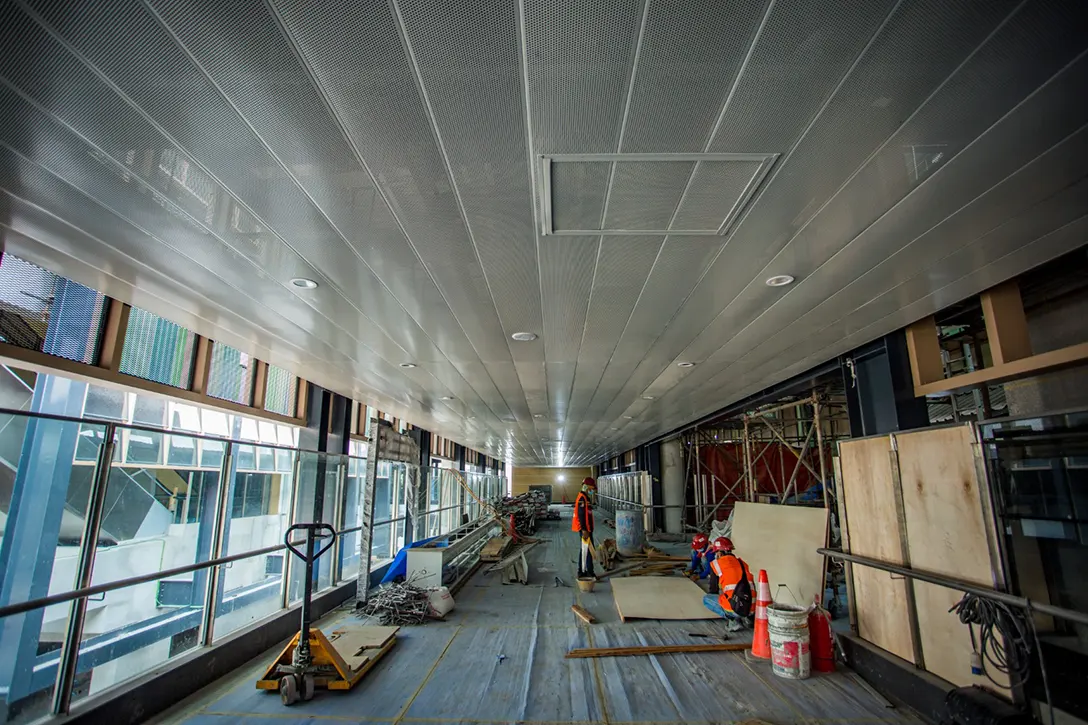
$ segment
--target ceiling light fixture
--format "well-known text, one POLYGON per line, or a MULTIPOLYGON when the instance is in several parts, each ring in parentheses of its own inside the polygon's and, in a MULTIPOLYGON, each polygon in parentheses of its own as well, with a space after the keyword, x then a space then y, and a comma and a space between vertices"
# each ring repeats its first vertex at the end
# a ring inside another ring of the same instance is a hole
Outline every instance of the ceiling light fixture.
POLYGON ((415 368, 418 366, 414 363, 406 362, 402 363, 400 363, 400 368, 410 369, 415 368))
POLYGON ((454 396, 443 396, 442 395, 441 400, 446 401, 454 400, 454 396))
POLYGON ((622 417, 627 420, 633 420, 633 416, 626 415, 622 417))
POLYGON ((304 289, 314 289, 318 287, 318 283, 312 279, 298 277, 290 279, 290 281, 293 286, 304 289))
POLYGON ((521 342, 530 342, 536 340, 538 336, 534 333, 530 332, 516 332, 511 335, 511 337, 513 340, 521 342))
POLYGON ((776 275, 769 278, 765 282, 767 286, 774 287, 782 287, 793 283, 795 280, 794 276, 782 274, 784 275, 776 275))
POLYGON ((534 414, 533 417, 537 419, 540 419, 544 417, 544 415, 542 414, 534 414))
POLYGON ((695 362, 679 362, 676 366, 683 368, 690 368, 695 366, 695 362))
POLYGON ((643 401, 644 400, 649 401, 655 400, 655 396, 649 395, 646 395, 642 396, 643 401))

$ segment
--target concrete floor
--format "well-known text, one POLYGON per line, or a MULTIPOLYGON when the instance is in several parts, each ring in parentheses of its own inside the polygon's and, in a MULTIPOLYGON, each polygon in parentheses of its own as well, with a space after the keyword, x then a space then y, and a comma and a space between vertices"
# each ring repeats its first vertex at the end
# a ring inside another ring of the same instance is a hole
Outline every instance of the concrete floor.
MULTIPOLYGON (((749 664, 741 652, 566 660, 563 654, 575 647, 705 643, 688 632, 724 633, 721 621, 619 621, 607 583, 600 583, 592 594, 581 594, 573 586, 555 587, 555 575, 573 585, 577 542, 567 520, 544 524, 537 535, 547 541, 530 553, 531 584, 502 586, 497 575, 478 572, 456 596, 457 607, 444 621, 402 629, 395 648, 349 692, 319 692, 313 701, 284 708, 277 695, 256 691, 253 683, 279 648, 198 693, 153 722, 165 724, 214 725, 323 721, 364 723, 573 724, 602 722, 617 725, 738 722, 756 717, 771 723, 861 723, 915 725, 923 722, 908 710, 888 709, 844 672, 814 676, 802 682, 775 677, 767 664, 749 664), (569 609, 574 602, 587 608, 601 621, 589 627, 580 625, 569 609)), ((325 630, 357 619, 347 606, 319 623, 325 630)), ((598 526, 597 540, 612 536, 611 530, 598 526)))

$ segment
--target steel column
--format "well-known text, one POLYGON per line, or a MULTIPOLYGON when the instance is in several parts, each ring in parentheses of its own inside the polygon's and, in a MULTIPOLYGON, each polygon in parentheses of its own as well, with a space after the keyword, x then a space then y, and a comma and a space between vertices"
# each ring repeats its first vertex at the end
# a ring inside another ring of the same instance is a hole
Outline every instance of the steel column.
MULTIPOLYGON (((211 558, 216 559, 222 557, 227 533, 231 496, 233 490, 234 454, 234 442, 230 440, 227 444, 221 467, 211 551, 211 558)), ((199 639, 202 646, 208 646, 213 642, 215 617, 220 594, 222 565, 210 568, 207 580, 199 639)))

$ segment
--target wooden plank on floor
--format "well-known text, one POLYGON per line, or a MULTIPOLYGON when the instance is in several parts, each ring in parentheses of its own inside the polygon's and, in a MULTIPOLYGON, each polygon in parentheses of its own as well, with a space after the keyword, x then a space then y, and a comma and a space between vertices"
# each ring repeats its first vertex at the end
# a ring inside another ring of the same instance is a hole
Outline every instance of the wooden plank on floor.
POLYGON ((328 638, 330 642, 346 661, 355 656, 363 649, 381 649, 400 629, 396 626, 353 626, 340 628, 332 631, 328 638))
POLYGON ((750 643, 724 643, 723 644, 669 645, 622 647, 580 648, 571 650, 567 653, 566 658, 587 658, 633 656, 644 656, 662 654, 672 654, 743 651, 752 648, 750 643))
POLYGON ((575 604, 571 606, 571 611, 581 620, 587 624, 593 624, 598 620, 587 610, 579 605, 575 604))
POLYGON ((630 619, 685 620, 719 619, 719 616, 708 610, 703 604, 704 592, 699 586, 686 578, 677 576, 659 577, 614 578, 610 581, 616 607, 622 621, 630 619))
POLYGON ((480 560, 493 562, 501 560, 515 543, 512 537, 504 535, 499 535, 491 538, 480 551, 480 560))

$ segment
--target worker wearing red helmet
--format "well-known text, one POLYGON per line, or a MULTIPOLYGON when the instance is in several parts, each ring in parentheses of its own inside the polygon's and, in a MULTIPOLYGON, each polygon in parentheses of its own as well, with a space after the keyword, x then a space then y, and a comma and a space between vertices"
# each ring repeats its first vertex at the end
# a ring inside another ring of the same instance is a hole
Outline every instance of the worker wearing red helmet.
POLYGON ((707 535, 702 533, 696 533, 692 540, 691 549, 691 558, 689 566, 684 574, 693 579, 705 579, 711 574, 711 564, 715 557, 715 552, 707 535))
POLYGON ((580 552, 578 566, 578 577, 594 577, 593 558, 593 538, 594 522, 592 508, 596 492, 596 483, 592 477, 586 477, 583 481, 581 490, 575 501, 572 525, 572 530, 580 533, 580 552))
POLYGON ((704 605, 711 611, 727 620, 727 630, 732 631, 740 630, 744 625, 751 626, 752 600, 755 589, 754 580, 748 565, 734 554, 732 541, 725 537, 718 537, 713 543, 715 558, 711 565, 712 570, 718 577, 720 594, 706 594, 703 599, 704 605))

